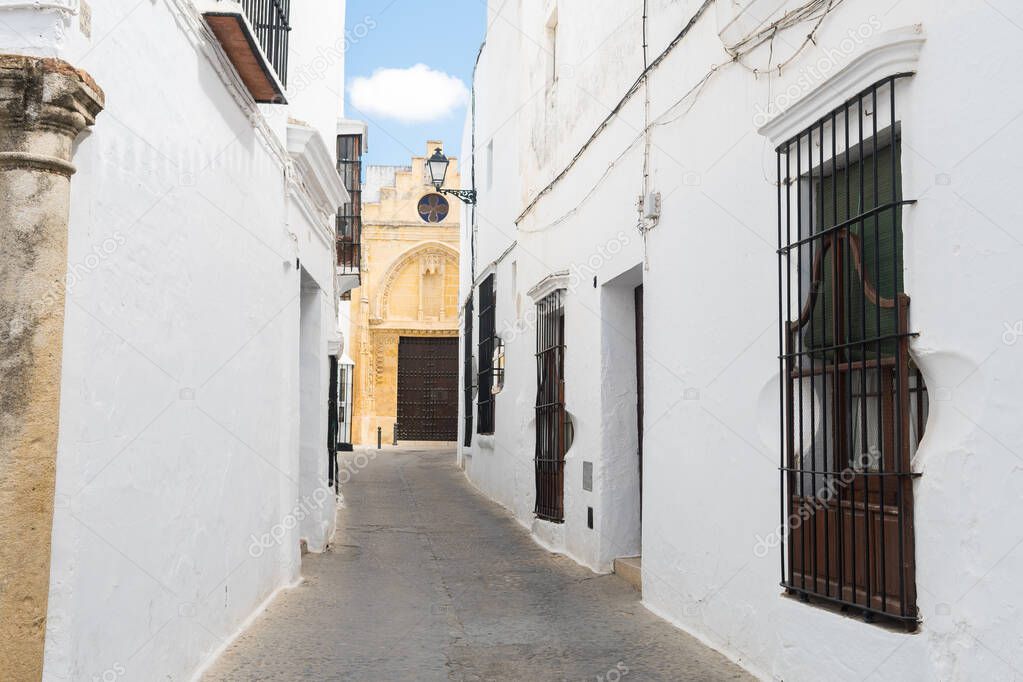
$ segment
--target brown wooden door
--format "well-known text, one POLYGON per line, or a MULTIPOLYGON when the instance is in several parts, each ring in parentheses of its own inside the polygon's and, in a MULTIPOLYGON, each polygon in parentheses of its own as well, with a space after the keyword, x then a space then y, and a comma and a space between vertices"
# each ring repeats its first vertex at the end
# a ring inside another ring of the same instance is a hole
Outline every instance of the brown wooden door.
POLYGON ((398 439, 410 441, 453 441, 457 440, 458 418, 458 338, 412 337, 401 337, 399 344, 398 385, 398 439))
POLYGON ((643 333, 644 327, 644 312, 643 286, 641 285, 634 289, 635 312, 636 358, 637 404, 638 465, 639 471, 640 519, 642 519, 643 473, 644 404, 644 337, 643 333))

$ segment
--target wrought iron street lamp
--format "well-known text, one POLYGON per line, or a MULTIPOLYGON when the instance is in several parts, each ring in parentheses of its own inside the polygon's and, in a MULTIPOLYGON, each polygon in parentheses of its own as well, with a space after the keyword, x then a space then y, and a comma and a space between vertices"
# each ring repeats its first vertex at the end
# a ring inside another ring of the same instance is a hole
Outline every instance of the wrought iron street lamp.
POLYGON ((427 162, 432 182, 439 193, 455 196, 468 205, 475 205, 477 196, 475 189, 464 190, 462 189, 447 189, 443 188, 450 162, 448 158, 443 154, 442 150, 438 147, 427 162))

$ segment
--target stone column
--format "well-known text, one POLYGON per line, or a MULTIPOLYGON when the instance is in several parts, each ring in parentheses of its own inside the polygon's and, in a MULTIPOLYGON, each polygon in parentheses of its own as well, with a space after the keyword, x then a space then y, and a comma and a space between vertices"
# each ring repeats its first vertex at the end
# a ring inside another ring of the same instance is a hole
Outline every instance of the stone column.
POLYGON ((103 105, 103 94, 90 77, 61 60, 0 54, 0 672, 0 678, 15 680, 41 679, 46 624, 56 463, 69 210, 72 145, 80 132, 92 124, 103 105))

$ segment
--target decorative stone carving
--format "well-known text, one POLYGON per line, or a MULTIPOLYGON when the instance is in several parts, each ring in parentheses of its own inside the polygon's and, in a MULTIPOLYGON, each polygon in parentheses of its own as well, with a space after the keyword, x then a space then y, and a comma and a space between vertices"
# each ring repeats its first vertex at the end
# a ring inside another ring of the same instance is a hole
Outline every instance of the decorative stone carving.
POLYGON ((420 262, 420 276, 424 274, 425 263, 430 263, 431 267, 442 268, 444 264, 448 264, 457 269, 458 265, 458 256, 457 251, 445 244, 438 242, 429 242, 407 250, 388 270, 379 291, 374 317, 385 319, 390 317, 388 308, 393 288, 398 278, 405 268, 417 261, 420 262))

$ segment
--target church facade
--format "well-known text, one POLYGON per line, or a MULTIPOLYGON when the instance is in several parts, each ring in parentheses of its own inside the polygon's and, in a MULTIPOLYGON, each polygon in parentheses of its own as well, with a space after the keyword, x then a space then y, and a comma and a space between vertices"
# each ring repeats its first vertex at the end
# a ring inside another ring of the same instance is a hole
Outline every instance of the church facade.
MULTIPOLYGON (((353 443, 371 445, 381 442, 455 441, 457 434, 459 304, 458 299, 460 213, 457 200, 438 193, 430 181, 425 161, 442 142, 428 141, 425 155, 413 157, 408 167, 368 167, 364 194, 362 247, 363 255, 362 286, 352 292, 351 348, 355 364, 354 376, 353 443)), ((460 187, 457 160, 452 159, 447 185, 460 187)))

